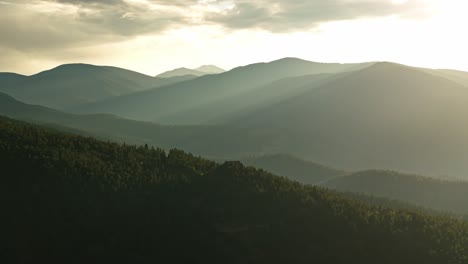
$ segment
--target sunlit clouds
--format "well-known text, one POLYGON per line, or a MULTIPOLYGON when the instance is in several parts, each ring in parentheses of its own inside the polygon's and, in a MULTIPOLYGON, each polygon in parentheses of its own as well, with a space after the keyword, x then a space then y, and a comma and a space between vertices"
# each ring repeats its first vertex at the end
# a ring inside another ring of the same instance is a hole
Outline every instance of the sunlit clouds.
POLYGON ((437 1, 433 0, 331 0, 317 1, 295 0, 224 1, 208 0, 107 0, 101 1, 85 0, 29 1, 22 0, 12 1, 0 1, 0 71, 12 71, 29 74, 64 63, 79 62, 120 66, 153 75, 173 67, 194 67, 204 64, 215 64, 225 68, 261 61, 266 61, 288 56, 300 57, 308 60, 345 62, 386 60, 426 67, 468 69, 468 59, 464 50, 468 43, 463 27, 468 23, 465 13, 468 4, 462 0, 437 1))

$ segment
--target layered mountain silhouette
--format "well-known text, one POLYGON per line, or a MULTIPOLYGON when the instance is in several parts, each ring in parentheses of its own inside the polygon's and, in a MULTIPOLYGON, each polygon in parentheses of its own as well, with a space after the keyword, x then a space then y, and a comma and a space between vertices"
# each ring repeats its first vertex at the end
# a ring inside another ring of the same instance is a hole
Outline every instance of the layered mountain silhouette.
MULTIPOLYGON (((369 65, 369 63, 357 64, 332 64, 311 62, 293 58, 288 58, 266 63, 259 63, 237 68, 221 74, 203 76, 192 81, 180 83, 146 91, 122 96, 83 106, 74 110, 85 113, 110 113, 129 118, 169 124, 199 124, 202 120, 193 119, 189 122, 170 120, 171 116, 223 100, 228 100, 233 97, 244 94, 271 83, 285 78, 324 73, 337 73, 355 70, 369 65)), ((206 119, 202 115, 201 119, 206 119)))
POLYGON ((331 168, 312 162, 300 159, 291 155, 283 154, 272 154, 274 155, 269 155, 254 157, 250 157, 239 159, 243 164, 266 170, 271 172, 305 184, 317 185, 343 176, 349 173, 331 168))
MULTIPOLYGON (((466 137, 468 126, 463 122, 468 113, 468 88, 462 84, 466 73, 448 70, 437 70, 421 69, 390 63, 335 64, 317 63, 291 58, 276 61, 249 65, 216 75, 209 75, 160 87, 109 98, 95 102, 67 108, 85 114, 105 113, 137 120, 156 122, 161 125, 175 125, 179 131, 186 129, 185 138, 172 137, 171 144, 164 144, 164 137, 145 136, 143 141, 168 146, 174 144, 197 154, 217 158, 233 158, 286 153, 305 159, 350 171, 357 171, 369 169, 386 169, 439 177, 446 175, 465 179, 468 166, 468 141, 466 137)), ((120 136, 142 142, 140 136, 125 134, 120 136)), ((28 77, 3 74, 13 80, 30 79, 28 77)), ((108 127, 108 134, 116 134, 120 130, 108 127)))
MULTIPOLYGON (((267 134, 262 134, 258 131, 247 131, 236 128, 220 126, 165 126, 144 122, 125 119, 105 114, 77 115, 66 113, 40 106, 24 104, 7 95, 0 93, 0 115, 39 124, 70 133, 96 137, 102 139, 135 144, 156 146, 166 149, 180 148, 190 150, 216 159, 220 156, 226 156, 230 153, 258 153, 261 146, 265 147, 278 137, 267 134)), ((468 209, 468 201, 465 196, 468 191, 468 184, 464 182, 436 180, 424 177, 377 170, 358 172, 349 172, 335 169, 289 155, 283 154, 256 156, 238 159, 244 164, 257 167, 305 184, 318 185, 337 190, 365 194, 395 200, 428 208, 459 213, 465 213, 468 209)))
POLYGON ((191 151, 196 154, 217 158, 229 158, 233 156, 252 155, 259 152, 261 148, 268 146, 268 142, 274 142, 275 135, 266 134, 255 132, 255 137, 250 131, 224 126, 165 126, 152 123, 127 119, 107 114, 90 114, 86 115, 72 114, 36 105, 25 104, 8 95, 0 93, 0 115, 45 125, 69 132, 92 136, 104 139, 135 144, 146 144, 167 149, 177 148, 191 151))
POLYGON ((193 69, 186 68, 184 67, 164 72, 156 76, 156 77, 163 78, 168 78, 180 76, 190 76, 190 75, 199 77, 202 76, 210 74, 217 74, 225 72, 225 70, 213 65, 204 65, 197 68, 193 69))
POLYGON ((58 109, 64 109, 117 96, 145 90, 195 78, 195 76, 185 76, 166 79, 156 78, 120 68, 105 66, 99 66, 84 64, 67 64, 30 76, 25 76, 10 74, 0 74, 0 91, 8 94, 24 102, 41 105, 58 109))
POLYGON ((368 168, 381 168, 422 173, 428 175, 448 175, 464 177, 467 167, 463 166, 468 162, 468 141, 465 136, 468 131, 468 124, 462 121, 468 114, 468 89, 460 84, 406 66, 389 63, 378 63, 374 65, 327 83, 319 87, 313 87, 297 96, 240 116, 231 124, 249 129, 263 129, 277 132, 285 137, 282 152, 292 153, 297 156, 346 169, 357 170, 368 168))
POLYGON ((290 155, 279 154, 265 156, 242 158, 241 160, 243 164, 252 166, 266 170, 275 174, 283 176, 301 183, 315 185, 344 192, 348 192, 399 201, 408 205, 401 204, 403 207, 412 205, 434 210, 443 211, 458 214, 468 214, 468 199, 465 194, 468 193, 468 182, 451 179, 438 179, 410 174, 405 174, 393 171, 375 170, 367 170, 356 172, 349 172, 338 170, 318 164, 314 162, 306 161, 290 155))
POLYGON ((282 263, 376 263, 450 263, 465 264, 468 257, 468 174, 468 72, 416 68, 388 62, 349 64, 319 63, 292 58, 287 58, 271 62, 254 64, 227 71, 208 65, 193 69, 178 69, 153 77, 114 67, 79 64, 68 64, 30 76, 0 72, 0 154, 3 166, 0 181, 1 226, 0 253, 7 262, 62 262, 66 261, 127 263, 131 262, 282 263))

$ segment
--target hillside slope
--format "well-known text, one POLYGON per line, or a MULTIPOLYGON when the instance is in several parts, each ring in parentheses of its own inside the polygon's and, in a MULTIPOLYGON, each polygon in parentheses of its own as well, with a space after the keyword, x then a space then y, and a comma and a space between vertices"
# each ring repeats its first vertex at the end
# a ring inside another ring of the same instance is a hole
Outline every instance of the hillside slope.
POLYGON ((163 126, 155 124, 125 119, 108 115, 72 115, 43 107, 23 104, 8 96, 0 94, 0 114, 15 118, 49 126, 66 132, 97 137, 103 139, 142 145, 157 146, 167 149, 180 148, 219 160, 230 160, 231 154, 249 155, 252 157, 240 159, 243 163, 257 167, 305 184, 319 184, 329 188, 366 194, 393 199, 397 199, 403 202, 415 204, 433 209, 463 213, 468 212, 468 201, 464 196, 468 190, 466 184, 461 183, 437 181, 428 179, 423 181, 410 175, 392 174, 376 171, 375 174, 362 172, 368 177, 356 177, 345 172, 302 160, 289 155, 281 154, 257 156, 261 150, 259 146, 268 146, 279 136, 271 133, 263 133, 222 126, 163 126))
POLYGON ((83 263, 87 262, 138 263, 168 262, 175 263, 315 263, 346 264, 351 260, 364 264, 378 262, 384 264, 443 263, 464 264, 468 258, 468 227, 466 222, 441 216, 431 216, 421 212, 373 207, 318 188, 307 187, 251 168, 246 168, 238 162, 227 162, 221 165, 175 150, 168 153, 157 149, 107 143, 88 138, 67 135, 0 118, 0 159, 2 163, 0 198, 3 214, 0 220, 2 259, 14 263, 83 263))

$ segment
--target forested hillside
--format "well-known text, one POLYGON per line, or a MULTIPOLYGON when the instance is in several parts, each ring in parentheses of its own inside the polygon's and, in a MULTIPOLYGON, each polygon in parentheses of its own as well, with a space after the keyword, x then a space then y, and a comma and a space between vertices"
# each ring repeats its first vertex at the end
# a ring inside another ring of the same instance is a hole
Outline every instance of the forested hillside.
POLYGON ((468 226, 466 222, 441 216, 431 216, 421 212, 373 207, 320 188, 308 187, 235 162, 214 163, 177 150, 168 152, 143 146, 139 147, 104 142, 89 138, 68 135, 2 118, 0 122, 0 157, 2 168, 0 190, 2 213, 0 246, 3 263, 193 263, 430 263, 468 263, 468 226))

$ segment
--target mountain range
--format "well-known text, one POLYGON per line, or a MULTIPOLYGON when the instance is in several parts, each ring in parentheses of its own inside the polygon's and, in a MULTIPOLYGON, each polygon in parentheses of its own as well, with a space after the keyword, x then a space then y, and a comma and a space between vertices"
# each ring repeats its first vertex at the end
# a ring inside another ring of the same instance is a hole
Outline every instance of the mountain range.
POLYGON ((210 74, 217 74, 225 72, 225 70, 213 65, 204 65, 197 68, 193 69, 186 68, 184 67, 164 72, 156 76, 156 77, 163 78, 169 78, 173 77, 190 75, 199 77, 202 76, 210 74))
MULTIPOLYGON (((462 214, 468 212, 468 200, 464 197, 468 190, 468 183, 449 179, 443 180, 438 180, 425 177, 378 170, 353 172, 335 169, 289 155, 283 154, 243 157, 239 159, 244 165, 254 166, 305 184, 317 185, 336 190, 358 193, 379 197, 398 200, 402 202, 436 210, 440 210, 462 214)), ((208 126, 163 126, 151 123, 120 118, 115 116, 102 114, 82 115, 69 114, 40 106, 29 105, 20 102, 9 96, 0 93, 0 113, 10 117, 38 124, 69 133, 95 137, 106 140, 142 145, 158 146, 167 150, 177 148, 190 150, 196 153, 208 153, 221 146, 227 150, 234 150, 234 145, 242 146, 248 136, 244 131, 224 127, 208 126), (227 143, 231 141, 237 143, 231 145, 227 143)), ((254 139, 247 142, 252 146, 254 139)), ((210 155, 212 159, 223 160, 210 155)), ((255 153, 254 149, 250 150, 255 153)))
POLYGON ((224 73, 204 76, 188 82, 184 82, 153 89, 112 98, 73 109, 78 112, 87 113, 109 113, 133 119, 170 124, 195 124, 200 122, 196 118, 188 123, 168 120, 168 122, 160 122, 168 117, 184 111, 188 112, 197 107, 201 107, 222 100, 228 100, 232 97, 251 92, 275 81, 290 77, 324 73, 337 73, 365 67, 370 64, 329 64, 310 62, 292 58, 287 58, 267 63, 260 63, 236 68, 224 73))
POLYGON ((31 76, 0 72, 0 204, 3 213, 0 219, 0 257, 5 263, 108 263, 340 263, 465 264, 468 257, 468 146, 466 117, 468 113, 468 73, 450 70, 423 69, 387 62, 371 62, 355 64, 316 63, 293 58, 238 67, 226 72, 207 66, 196 71, 216 71, 202 76, 187 74, 153 77, 114 67, 79 64, 65 65, 31 76))
MULTIPOLYGON (((0 114, 70 132, 121 142, 161 147, 165 149, 178 148, 216 160, 239 160, 307 184, 317 184, 340 190, 357 192, 397 199, 427 207, 432 205, 423 202, 427 194, 423 191, 415 197, 411 196, 411 190, 435 185, 448 191, 433 191, 434 197, 445 197, 457 184, 452 181, 418 185, 419 181, 411 176, 397 178, 383 171, 401 171, 400 175, 426 175, 434 178, 467 180, 468 166, 468 126, 463 122, 468 113, 468 74, 461 71, 425 69, 385 62, 374 62, 355 64, 332 64, 311 62, 293 58, 286 58, 268 63, 259 63, 236 68, 226 72, 199 77, 191 76, 156 78, 113 67, 77 64, 65 65, 31 76, 25 76, 12 73, 0 73, 0 114), (353 177, 354 173, 368 175, 383 175, 391 179, 378 182, 397 182, 396 186, 420 186, 407 189, 400 195, 390 183, 379 187, 368 177, 353 177)), ((456 206, 450 207, 445 203, 433 204, 438 209, 445 207, 462 212, 465 202, 459 191, 452 191, 456 206)))

